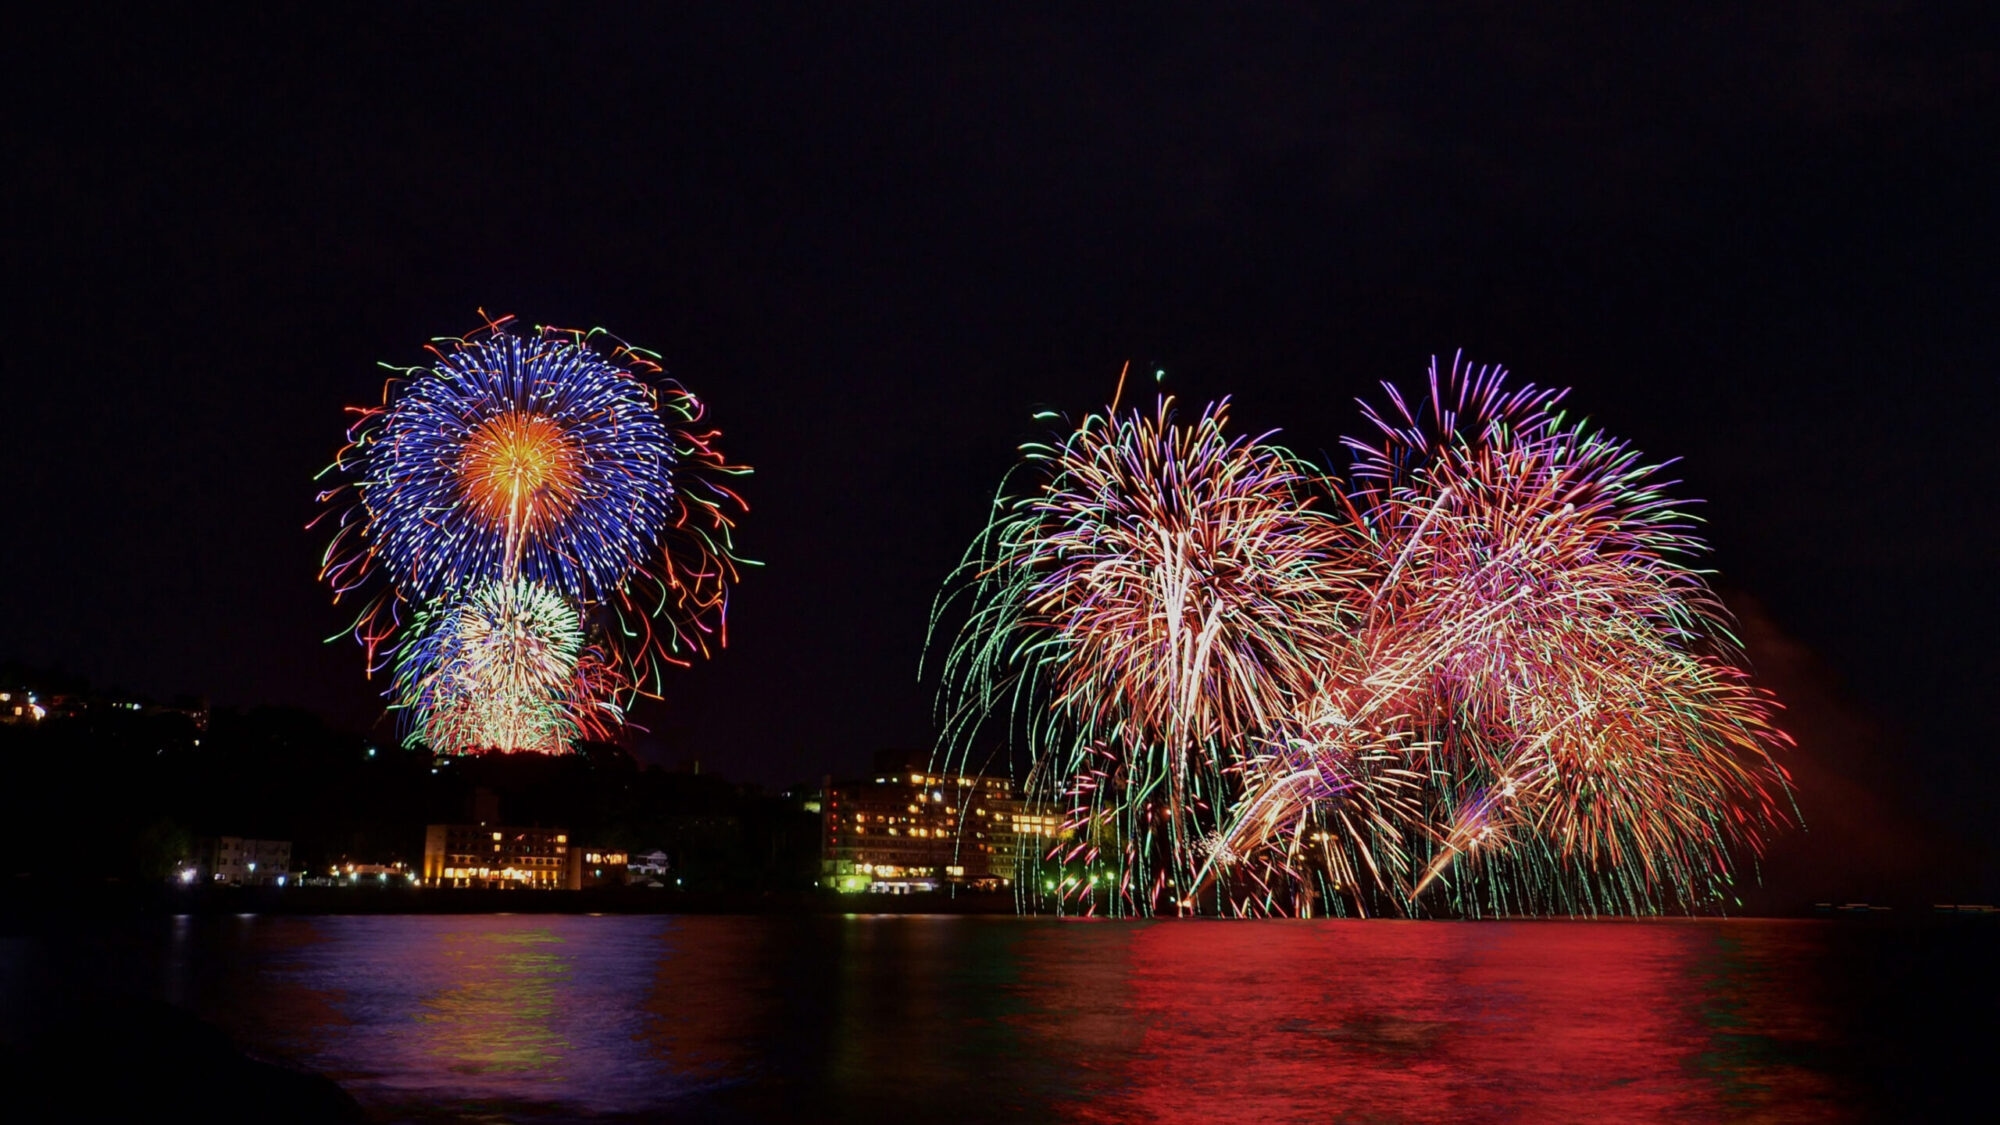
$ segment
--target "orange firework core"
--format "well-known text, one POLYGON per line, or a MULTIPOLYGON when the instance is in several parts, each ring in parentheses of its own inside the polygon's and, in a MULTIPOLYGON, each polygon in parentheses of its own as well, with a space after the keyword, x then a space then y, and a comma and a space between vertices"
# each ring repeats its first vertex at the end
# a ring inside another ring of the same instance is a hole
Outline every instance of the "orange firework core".
POLYGON ((493 417, 474 430, 466 446, 461 465, 461 476, 468 501, 477 513, 495 525, 526 533, 540 522, 566 514, 573 505, 581 473, 579 453, 554 421, 542 415, 514 412, 493 417))

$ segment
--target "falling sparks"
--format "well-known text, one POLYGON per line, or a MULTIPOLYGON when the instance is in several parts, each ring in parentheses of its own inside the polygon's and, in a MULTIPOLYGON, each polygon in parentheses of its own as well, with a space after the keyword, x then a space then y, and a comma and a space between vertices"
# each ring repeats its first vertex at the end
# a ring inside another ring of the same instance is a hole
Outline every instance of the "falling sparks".
POLYGON ((1715 903, 1732 887, 1734 858, 1786 823, 1789 792, 1773 698, 1754 685, 1699 561, 1705 549, 1657 464, 1559 409, 1566 392, 1508 386, 1504 370, 1452 364, 1413 401, 1387 386, 1388 406, 1364 408, 1376 435, 1347 441, 1355 457, 1346 479, 1309 469, 1264 439, 1225 438, 1226 405, 1180 427, 1164 401, 1156 417, 1092 415, 1058 446, 1030 446, 993 523, 973 546, 940 609, 965 608, 944 658, 944 752, 964 756, 1001 721, 1028 753, 1032 800, 1065 813, 1071 836, 1045 860, 1108 863, 1120 869, 1108 910, 1230 913, 1644 911, 1715 903))

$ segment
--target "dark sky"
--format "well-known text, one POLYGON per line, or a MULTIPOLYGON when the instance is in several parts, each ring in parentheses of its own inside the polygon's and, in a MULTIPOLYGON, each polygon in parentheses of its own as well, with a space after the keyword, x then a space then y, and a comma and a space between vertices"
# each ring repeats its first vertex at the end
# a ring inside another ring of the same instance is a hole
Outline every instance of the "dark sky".
POLYGON ((1414 6, 1343 16, 1304 6, 1199 22, 1065 20, 933 4, 852 17, 816 10, 749 17, 730 4, 639 23, 591 22, 564 9, 81 17, 48 14, 9 31, 7 270, 0 655, 144 692, 297 704, 359 726, 380 710, 355 647, 320 643, 346 622, 315 583, 314 474, 339 447, 344 406, 379 396, 378 360, 416 363, 425 339, 475 329, 480 307, 535 323, 601 325, 664 354, 669 372, 708 399, 731 454, 756 465, 742 547, 765 564, 738 591, 728 652, 641 714, 670 750, 767 783, 857 768, 877 746, 929 744, 929 689, 916 676, 931 595, 983 518, 992 487, 1043 406, 1077 414, 1104 401, 1126 359, 1187 400, 1234 393, 1243 425, 1282 428, 1294 449, 1332 452, 1377 379, 1416 379, 1434 351, 1507 364, 1522 378, 1575 387, 1571 404, 1657 457, 1682 456, 1686 492, 1704 498, 1723 586, 1760 601, 1774 626, 1820 656, 1841 692, 1890 732, 1891 769, 1952 824, 2000 816, 1995 800, 1996 359, 1997 31, 1992 17, 1869 3, 1756 6, 1761 14, 1594 15, 1586 8, 1468 23, 1414 6))

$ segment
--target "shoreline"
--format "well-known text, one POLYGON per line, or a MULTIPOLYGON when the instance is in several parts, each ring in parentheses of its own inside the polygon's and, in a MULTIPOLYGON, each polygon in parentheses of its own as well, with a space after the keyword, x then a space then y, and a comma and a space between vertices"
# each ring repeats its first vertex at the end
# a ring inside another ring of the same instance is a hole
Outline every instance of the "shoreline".
MULTIPOLYGON (((937 892, 905 895, 841 893, 826 889, 758 890, 696 890, 626 887, 556 890, 348 886, 324 887, 155 887, 118 883, 80 884, 18 879, 0 889, 0 932, 14 932, 46 921, 181 916, 260 915, 404 915, 545 914, 834 916, 838 915, 1056 917, 1053 913, 1024 914, 1012 892, 937 892)), ((1424 921, 1543 922, 1584 921, 1613 922, 1807 920, 1849 925, 1994 924, 2000 914, 1951 914, 1927 905, 1856 912, 1816 910, 1813 904, 1801 904, 1790 911, 1625 916, 1512 915, 1483 918, 1428 918, 1424 921)))

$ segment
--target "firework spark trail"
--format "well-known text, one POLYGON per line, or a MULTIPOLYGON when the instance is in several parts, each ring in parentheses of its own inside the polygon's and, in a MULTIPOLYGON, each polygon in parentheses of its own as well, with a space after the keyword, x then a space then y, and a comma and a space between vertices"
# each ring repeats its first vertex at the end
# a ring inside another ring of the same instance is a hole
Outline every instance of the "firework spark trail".
POLYGON ((1718 902, 1733 884, 1733 855, 1787 823, 1775 700, 1751 682, 1724 609, 1695 563, 1706 550, 1655 464, 1559 410, 1566 392, 1507 384, 1504 370, 1454 365, 1413 401, 1387 385, 1387 408, 1363 407, 1378 436, 1346 442, 1356 455, 1349 482, 1311 472, 1266 441, 1223 438, 1224 405, 1180 428, 1163 402, 1157 417, 1092 415, 1058 446, 1031 446, 1000 497, 933 621, 962 595, 967 618, 944 656, 940 706, 945 752, 965 754, 996 717, 1027 745, 1030 801, 1066 811, 1075 841, 1051 859, 1115 859, 1124 909, 1280 913, 1334 910, 1454 911, 1645 911, 1718 902))
POLYGON ((1419 896, 1460 858, 1485 850, 1501 858, 1520 900, 1551 902, 1580 880, 1574 899, 1638 909, 1728 883, 1727 845, 1759 846, 1760 826, 1780 824, 1784 776, 1772 753, 1784 743, 1771 724, 1773 701, 1750 685, 1729 632, 1729 617, 1693 563, 1706 549, 1641 454, 1556 410, 1563 394, 1528 386, 1509 392, 1501 369, 1464 369, 1455 364, 1448 373, 1432 368, 1426 411, 1391 392, 1392 412, 1368 412, 1382 436, 1374 443, 1352 441, 1363 517, 1386 549, 1410 560, 1380 592, 1398 632, 1417 638, 1429 665, 1432 740, 1447 750, 1441 763, 1452 781, 1436 856, 1410 892, 1419 896))
POLYGON ((1760 831, 1784 820, 1775 810, 1785 782, 1771 754, 1784 740, 1770 725, 1771 701, 1750 686, 1727 634, 1726 614, 1686 562, 1702 549, 1635 454, 1552 411, 1561 394, 1529 387, 1507 393, 1502 372, 1454 370, 1433 380, 1424 414, 1389 388, 1393 414, 1369 413, 1385 436, 1380 445, 1358 443, 1354 518, 1376 548, 1376 575, 1340 691, 1357 720, 1328 737, 1310 736, 1254 765, 1231 830, 1230 855, 1259 857, 1267 867, 1285 868, 1301 837, 1346 841, 1347 855, 1322 855, 1332 886, 1358 885, 1359 857, 1377 888, 1410 905, 1459 862, 1488 860, 1487 883, 1505 882, 1512 901, 1527 908, 1652 909, 1663 900, 1693 901, 1728 883, 1728 845, 1757 846, 1760 831), (1301 779, 1354 777, 1371 747, 1379 761, 1399 763, 1392 788, 1301 784, 1301 779), (1438 778, 1414 819, 1404 781, 1438 778), (1428 850, 1432 857, 1412 883, 1404 882, 1411 855, 1428 850), (1291 768, 1302 746, 1317 770, 1291 768))
POLYGON ((1293 712, 1263 744, 1263 752, 1241 763, 1236 800, 1198 885, 1236 873, 1250 873, 1261 896, 1236 902, 1238 913, 1306 911, 1314 898, 1337 896, 1366 915, 1370 890, 1407 899, 1415 853, 1413 839, 1424 834, 1424 766, 1433 747, 1421 740, 1412 713, 1422 708, 1418 671, 1426 662, 1414 653, 1376 648, 1386 637, 1365 616, 1331 646, 1332 654, 1316 685, 1298 700, 1293 712))
POLYGON ((1227 772, 1251 751, 1252 741, 1291 709, 1291 693, 1312 679, 1325 638, 1340 633, 1347 610, 1336 594, 1350 581, 1341 561, 1342 528, 1312 505, 1310 470, 1266 439, 1229 436, 1226 402, 1208 408, 1190 425, 1175 423, 1172 400, 1162 398, 1153 414, 1090 415, 1061 444, 1025 446, 1025 467, 1035 478, 1024 494, 999 500, 997 515, 960 568, 970 617, 945 656, 944 720, 951 753, 965 754, 987 715, 1004 710, 1035 750, 1030 780, 1035 800, 1066 809, 1090 843, 1109 842, 1135 909, 1152 909, 1156 896, 1187 891, 1228 790, 1227 772))
POLYGON ((412 713, 411 733, 436 749, 557 749, 576 736, 600 736, 621 725, 631 694, 658 694, 661 666, 687 663, 726 641, 726 602, 742 565, 733 547, 735 515, 746 507, 722 479, 749 471, 722 458, 695 396, 662 380, 652 356, 593 332, 547 329, 518 335, 503 317, 470 338, 434 341, 430 367, 398 369, 378 407, 356 408, 346 447, 326 473, 341 481, 320 494, 335 527, 321 572, 336 594, 364 599, 352 632, 367 650, 370 673, 395 662, 394 706, 412 713), (495 645, 493 637, 555 628, 558 604, 578 635, 536 649, 549 654, 574 650, 560 676, 520 646, 495 645))

